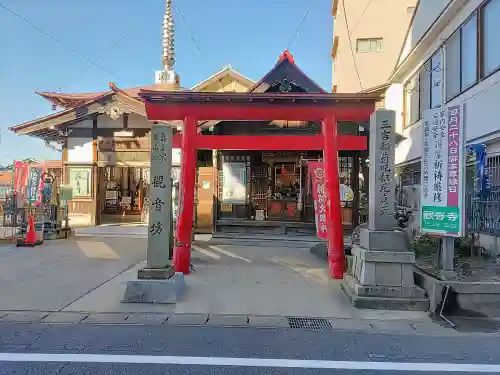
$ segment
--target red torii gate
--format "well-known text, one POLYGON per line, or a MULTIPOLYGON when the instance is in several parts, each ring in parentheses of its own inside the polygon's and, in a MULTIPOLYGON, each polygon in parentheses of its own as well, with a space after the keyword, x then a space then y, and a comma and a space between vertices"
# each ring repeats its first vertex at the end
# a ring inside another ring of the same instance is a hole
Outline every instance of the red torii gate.
POLYGON ((177 239, 174 251, 174 264, 178 272, 189 273, 196 175, 196 149, 254 150, 323 150, 326 189, 329 202, 327 216, 328 259, 330 275, 338 280, 343 277, 345 262, 340 201, 338 161, 338 150, 367 150, 367 140, 365 136, 337 135, 337 121, 350 121, 357 122, 368 121, 380 96, 371 94, 285 93, 213 93, 182 91, 161 91, 141 90, 140 95, 144 100, 148 119, 154 121, 165 121, 184 120, 184 126, 181 134, 174 136, 174 147, 181 147, 181 197, 182 207, 177 228, 177 239), (206 120, 281 120, 322 121, 321 135, 299 136, 252 136, 206 135, 199 134, 197 122, 206 120))

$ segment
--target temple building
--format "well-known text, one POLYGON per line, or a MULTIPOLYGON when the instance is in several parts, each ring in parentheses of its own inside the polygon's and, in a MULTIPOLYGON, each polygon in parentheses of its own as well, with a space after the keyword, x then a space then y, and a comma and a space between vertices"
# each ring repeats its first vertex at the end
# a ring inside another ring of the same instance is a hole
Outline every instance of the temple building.
MULTIPOLYGON (((62 110, 51 115, 11 127, 16 134, 34 136, 49 142, 58 142, 62 145, 63 181, 73 187, 73 199, 69 204, 70 225, 76 226, 118 222, 138 222, 147 220, 149 172, 151 122, 147 118, 144 103, 139 94, 141 90, 251 93, 302 93, 306 96, 326 92, 301 70, 288 50, 281 54, 276 63, 264 77, 255 82, 238 73, 229 66, 188 90, 180 87, 180 78, 174 73, 173 23, 170 0, 168 0, 164 28, 163 71, 157 72, 155 85, 124 89, 111 82, 107 91, 77 94, 46 92, 37 93, 62 110)), ((315 233, 314 204, 307 162, 321 160, 323 151, 285 151, 207 150, 199 149, 197 153, 196 229, 200 232, 216 232, 237 233, 267 230, 276 233, 315 233)), ((368 168, 367 163, 368 152, 366 146, 362 149, 354 147, 339 151, 339 171, 340 175, 343 225, 345 230, 350 230, 364 220, 367 195, 368 168)), ((209 135, 321 135, 321 126, 319 122, 276 120, 270 121, 200 121, 197 132, 209 135)), ((172 154, 174 183, 179 180, 182 121, 167 123, 174 128, 174 149, 172 154)), ((338 134, 368 136, 368 123, 339 122, 338 134)), ((378 102, 379 98, 375 92, 373 102, 378 102)))

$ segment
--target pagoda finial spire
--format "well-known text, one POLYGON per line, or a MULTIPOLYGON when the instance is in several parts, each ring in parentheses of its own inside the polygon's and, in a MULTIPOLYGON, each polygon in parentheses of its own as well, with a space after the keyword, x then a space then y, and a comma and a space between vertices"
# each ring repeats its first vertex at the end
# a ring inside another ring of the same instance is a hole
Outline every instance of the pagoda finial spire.
POLYGON ((155 84, 177 84, 178 78, 175 73, 174 67, 175 61, 175 28, 173 14, 173 0, 166 0, 165 13, 163 23, 163 33, 162 38, 163 50, 162 55, 163 71, 156 72, 155 84))
POLYGON ((163 25, 163 53, 162 58, 163 62, 163 66, 165 70, 173 70, 175 62, 175 28, 174 23, 172 6, 173 0, 166 0, 166 5, 164 18, 163 25))

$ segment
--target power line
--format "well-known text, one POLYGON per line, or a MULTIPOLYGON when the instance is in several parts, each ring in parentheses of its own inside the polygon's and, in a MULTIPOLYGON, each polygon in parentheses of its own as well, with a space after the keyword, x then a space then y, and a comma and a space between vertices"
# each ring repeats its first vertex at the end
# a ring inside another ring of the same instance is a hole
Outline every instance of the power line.
POLYGON ((350 32, 354 32, 354 31, 359 24, 361 20, 371 4, 373 0, 370 0, 365 7, 357 21, 350 32))
POLYGON ((357 76, 360 85, 361 91, 364 91, 361 78, 360 75, 357 65, 354 51, 351 38, 351 34, 349 30, 349 28, 346 9, 345 6, 345 2, 346 1, 342 0, 342 5, 344 17, 345 20, 348 37, 350 48, 354 66, 357 76))
POLYGON ((38 26, 34 24, 22 16, 6 6, 0 2, 0 7, 4 9, 36 30, 50 39, 64 47, 78 56, 85 60, 104 71, 122 82, 124 80, 95 61, 96 60, 92 60, 73 48, 56 37, 50 34, 38 26))
MULTIPOLYGON (((76 74, 74 75, 72 79, 68 81, 68 83, 63 85, 58 88, 58 90, 62 91, 62 88, 70 84, 75 81, 78 77, 82 75, 87 71, 93 66, 96 66, 96 64, 99 59, 96 59, 95 61, 88 64, 83 70, 76 74)), ((113 49, 131 33, 132 29, 131 27, 130 29, 126 31, 126 33, 121 36, 108 50, 109 51, 113 49)))
MULTIPOLYGON (((174 2, 175 7, 178 13, 192 40, 196 46, 199 52, 205 61, 206 65, 209 66, 209 64, 208 60, 206 56, 203 52, 200 45, 194 35, 194 34, 189 26, 180 9, 176 2, 174 2)), ((217 79, 217 81, 221 89, 221 91, 225 91, 219 79, 217 79)))
POLYGON ((307 11, 297 29, 296 30, 296 31, 289 43, 287 47, 287 49, 291 49, 290 48, 295 39, 299 33, 303 25, 307 19, 309 15, 317 0, 312 0, 310 6, 307 11))

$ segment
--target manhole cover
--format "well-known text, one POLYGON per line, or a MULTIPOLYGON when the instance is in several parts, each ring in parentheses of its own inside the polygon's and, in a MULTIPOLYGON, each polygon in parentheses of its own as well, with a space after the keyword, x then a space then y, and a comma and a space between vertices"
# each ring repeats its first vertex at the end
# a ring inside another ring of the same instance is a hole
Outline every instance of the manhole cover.
POLYGON ((332 329, 331 325, 328 319, 320 318, 316 318, 294 317, 287 317, 290 328, 302 328, 312 330, 332 329))

